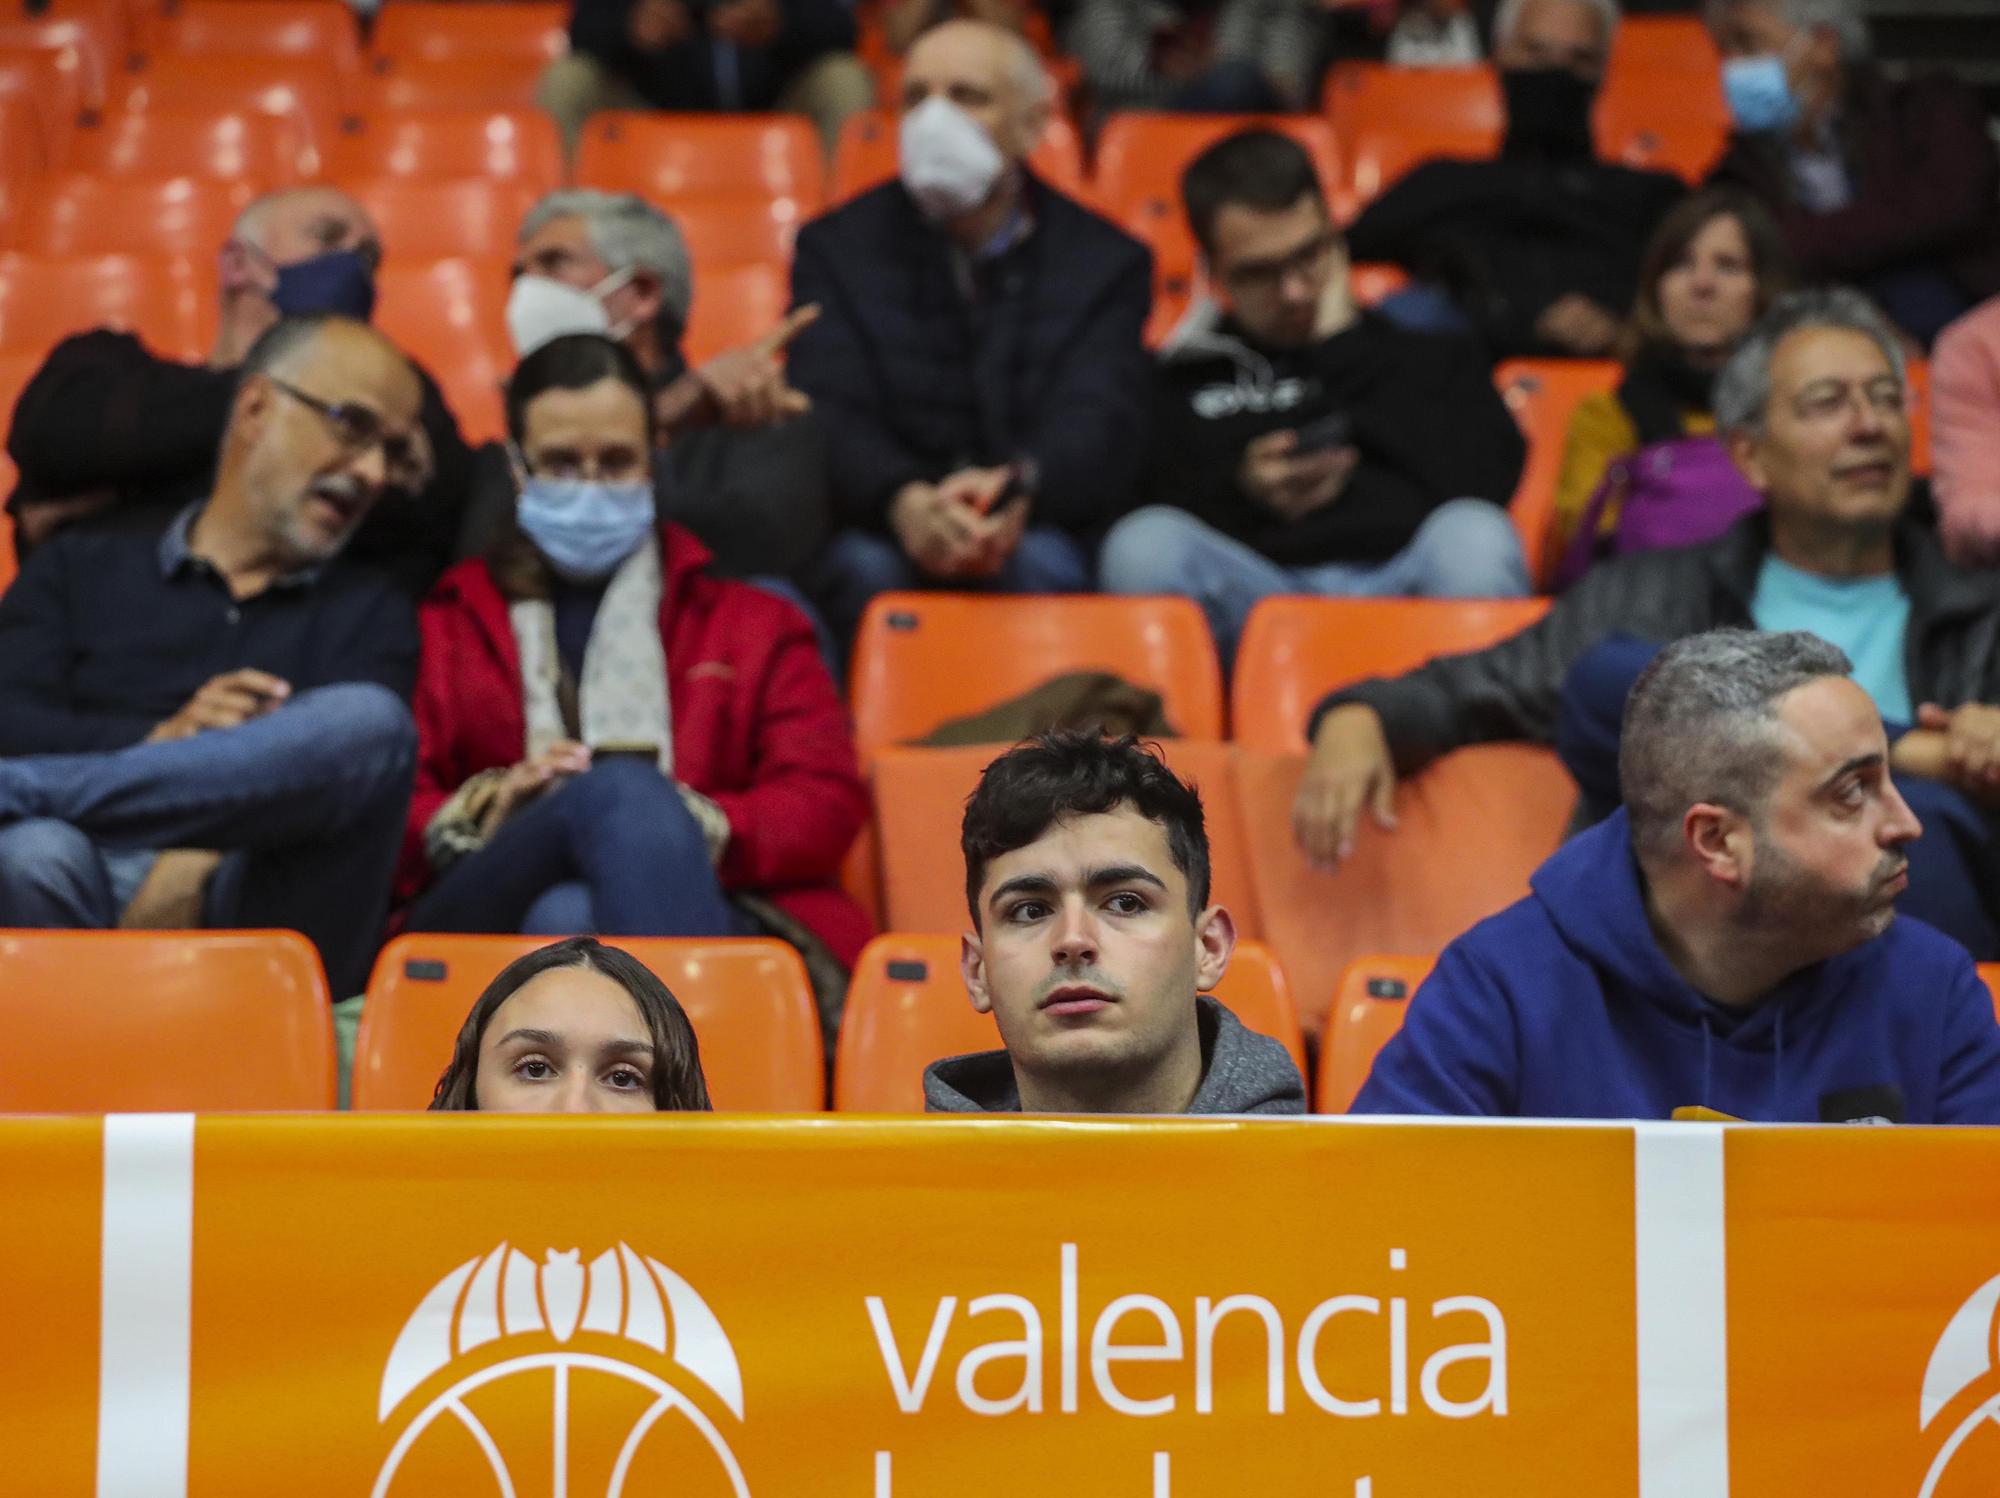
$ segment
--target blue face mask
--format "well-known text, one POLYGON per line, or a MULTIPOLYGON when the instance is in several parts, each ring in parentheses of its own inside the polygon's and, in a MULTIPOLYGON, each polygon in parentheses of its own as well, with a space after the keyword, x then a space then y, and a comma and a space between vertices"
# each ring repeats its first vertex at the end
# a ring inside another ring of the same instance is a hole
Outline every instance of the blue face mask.
POLYGON ((376 299, 374 276, 368 260, 354 250, 337 250, 278 268, 271 300, 281 315, 335 314, 366 322, 370 318, 376 299))
POLYGON ((607 577, 641 545, 656 523, 653 485, 646 479, 619 482, 529 477, 522 486, 516 514, 521 529, 560 576, 572 582, 593 582, 607 577))
POLYGON ((1784 60, 1778 53, 1728 59, 1722 66, 1722 84, 1727 107, 1738 129, 1753 134, 1784 129, 1795 122, 1799 114, 1799 104, 1791 89, 1784 60))

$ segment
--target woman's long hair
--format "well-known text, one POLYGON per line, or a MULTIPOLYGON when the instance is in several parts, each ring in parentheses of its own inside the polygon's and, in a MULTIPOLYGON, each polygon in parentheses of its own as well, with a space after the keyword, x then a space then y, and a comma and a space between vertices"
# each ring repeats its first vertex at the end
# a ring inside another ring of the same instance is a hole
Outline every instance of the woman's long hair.
POLYGON ((1637 294, 1622 354, 1628 360, 1649 349, 1674 353, 1680 352, 1663 314, 1659 294, 1660 283, 1707 225, 1720 217, 1733 218, 1741 228, 1749 251, 1756 290, 1752 323, 1794 284, 1795 276, 1791 256, 1775 219, 1760 201, 1738 188, 1716 187, 1697 191, 1682 199, 1662 219, 1648 243, 1641 265, 1637 294))
POLYGON ((586 936, 571 938, 535 950, 513 961, 493 979, 472 1006, 456 1040, 452 1058, 439 1079, 430 1107, 431 1111, 478 1111, 476 1084, 479 1056, 484 1034, 497 1010, 532 979, 551 970, 582 967, 612 979, 632 997, 645 1021, 653 1045, 652 1090, 657 1111, 708 1111, 713 1107, 701 1067, 697 1036, 682 1006, 662 980, 629 953, 586 936))

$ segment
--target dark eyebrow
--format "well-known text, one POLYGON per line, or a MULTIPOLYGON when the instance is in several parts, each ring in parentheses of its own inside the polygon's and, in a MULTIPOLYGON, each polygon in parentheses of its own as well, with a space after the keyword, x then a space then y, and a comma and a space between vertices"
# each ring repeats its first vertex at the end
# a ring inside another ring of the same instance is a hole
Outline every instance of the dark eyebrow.
POLYGON ((503 1045, 519 1040, 542 1046, 556 1046, 562 1043, 561 1037, 550 1031, 528 1028, 517 1028, 503 1036, 499 1043, 503 1045))
POLYGON ((1817 792, 1824 792, 1852 773, 1864 769, 1882 767, 1886 761, 1886 755, 1880 751, 1850 758, 1820 782, 1817 792))
POLYGON ((1045 894, 1054 892, 1057 886, 1053 877, 1045 873, 1036 873, 1017 876, 1004 882, 993 891, 988 900, 989 906, 997 906, 1004 900, 1015 895, 1028 893, 1045 894))
POLYGON ((1088 888, 1097 889, 1109 884, 1142 883, 1149 884, 1164 891, 1166 887, 1163 880, 1144 866, 1133 864, 1111 866, 1090 871, 1086 883, 1088 888))
MULTIPOLYGON (((503 1046, 519 1041, 550 1049, 567 1049, 567 1043, 562 1035, 547 1030, 531 1028, 516 1028, 502 1037, 499 1044, 503 1046)), ((650 1041, 628 1040, 613 1040, 598 1047, 600 1055, 641 1055, 650 1059, 654 1049, 650 1041)))

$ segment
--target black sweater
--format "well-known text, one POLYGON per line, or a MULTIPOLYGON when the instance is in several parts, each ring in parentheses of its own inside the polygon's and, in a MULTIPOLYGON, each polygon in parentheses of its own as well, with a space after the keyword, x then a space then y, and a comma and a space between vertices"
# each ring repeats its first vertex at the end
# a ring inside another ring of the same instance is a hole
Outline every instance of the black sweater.
POLYGON ((1475 497, 1505 505, 1518 481, 1526 457, 1523 439, 1491 381, 1479 349, 1466 341, 1403 331, 1371 313, 1347 330, 1300 351, 1260 349, 1229 324, 1192 328, 1169 350, 1158 369, 1151 472, 1144 490, 1150 502, 1175 505, 1282 565, 1384 561, 1406 546, 1431 510, 1454 498, 1475 497), (1287 521, 1253 500, 1239 485, 1243 453, 1251 440, 1275 429, 1298 429, 1335 410, 1348 414, 1359 461, 1346 487, 1333 502, 1296 521, 1287 521))

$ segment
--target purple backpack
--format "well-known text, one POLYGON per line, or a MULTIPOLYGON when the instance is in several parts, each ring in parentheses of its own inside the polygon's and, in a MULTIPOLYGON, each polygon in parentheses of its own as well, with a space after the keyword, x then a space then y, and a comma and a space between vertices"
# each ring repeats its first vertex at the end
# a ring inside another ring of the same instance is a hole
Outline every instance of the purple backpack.
POLYGON ((1616 555, 1696 544, 1717 538, 1742 516, 1762 503, 1714 437, 1684 437, 1644 446, 1612 464, 1586 504, 1577 529, 1557 568, 1553 584, 1558 591, 1574 583, 1600 555, 1616 555), (1613 533, 1600 544, 1599 527, 1602 514, 1615 497, 1621 503, 1613 533))

